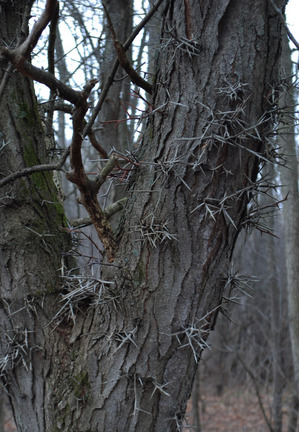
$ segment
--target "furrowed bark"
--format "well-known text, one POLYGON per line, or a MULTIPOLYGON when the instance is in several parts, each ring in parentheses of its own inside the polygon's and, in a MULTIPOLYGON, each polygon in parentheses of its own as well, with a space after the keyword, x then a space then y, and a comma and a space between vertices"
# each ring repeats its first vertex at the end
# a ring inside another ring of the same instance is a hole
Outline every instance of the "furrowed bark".
MULTIPOLYGON (((270 99, 277 76, 280 34, 280 19, 269 12, 267 0, 220 0, 209 2, 203 0, 169 1, 163 32, 153 99, 154 112, 148 123, 144 139, 138 153, 140 165, 131 184, 115 262, 103 262, 102 279, 96 287, 101 293, 96 301, 86 298, 75 311, 74 323, 61 314, 61 291, 57 272, 67 240, 58 234, 59 225, 49 203, 45 208, 40 203, 52 196, 48 184, 39 189, 40 184, 25 183, 25 199, 21 188, 15 191, 14 201, 1 212, 1 278, 2 302, 1 315, 1 355, 16 352, 7 335, 13 334, 16 341, 26 348, 27 357, 20 357, 6 372, 6 385, 12 400, 19 431, 145 431, 174 431, 181 426, 197 365, 209 334, 215 323, 235 241, 245 217, 250 187, 258 172, 259 154, 263 157, 265 135, 270 127, 267 111, 272 108, 270 99), (46 234, 56 235, 52 244, 49 239, 46 234), (40 218, 46 223, 39 227, 40 218)), ((24 151, 32 134, 32 144, 40 159, 46 159, 46 154, 40 154, 44 135, 35 115, 32 122, 13 111, 14 101, 6 96, 0 110, 8 114, 1 122, 1 130, 5 139, 17 144, 17 149, 8 146, 10 152, 15 151, 17 168, 24 167, 24 151), (24 135, 25 125, 31 132, 24 135)), ((33 90, 26 79, 16 75, 17 95, 27 102, 29 113, 34 112, 33 90)), ((18 20, 16 14, 5 19, 18 20)), ((7 153, 8 164, 14 159, 7 153)))

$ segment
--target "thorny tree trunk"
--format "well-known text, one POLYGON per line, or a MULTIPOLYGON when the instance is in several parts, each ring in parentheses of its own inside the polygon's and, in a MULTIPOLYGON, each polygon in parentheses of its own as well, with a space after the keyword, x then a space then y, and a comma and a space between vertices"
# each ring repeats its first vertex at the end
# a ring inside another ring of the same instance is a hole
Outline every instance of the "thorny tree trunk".
MULTIPOLYGON (((64 263, 64 252, 68 247, 68 241, 63 230, 64 220, 63 209, 57 201, 57 191, 52 180, 52 173, 35 173, 29 179, 21 179, 1 190, 0 234, 0 275, 1 305, 0 312, 1 332, 0 337, 1 377, 11 399, 18 431, 46 431, 45 422, 47 400, 49 393, 46 377, 51 371, 53 361, 58 362, 60 357, 57 351, 60 343, 47 325, 57 306, 53 307, 59 289, 59 269, 64 263), (55 361, 52 355, 55 350, 55 361)), ((15 72, 9 78, 0 106, 1 177, 28 166, 39 164, 48 160, 45 136, 38 114, 32 82, 15 72)), ((20 1, 17 5, 10 2, 1 4, 0 24, 1 32, 1 42, 11 46, 25 36, 21 32, 21 19, 28 19, 28 11, 24 6, 30 2, 20 1)), ((7 62, 2 59, 0 73, 1 82, 8 66, 7 62)))
MULTIPOLYGON (((174 431, 181 425, 200 353, 210 330, 214 325, 237 233, 245 219, 248 195, 244 189, 256 179, 258 159, 240 145, 256 152, 263 151, 262 137, 267 131, 267 123, 253 128, 270 107, 271 86, 277 79, 280 31, 278 20, 266 0, 220 1, 186 0, 169 2, 164 28, 154 99, 155 112, 148 124, 144 140, 139 151, 140 166, 132 183, 121 234, 118 255, 112 266, 105 266, 102 277, 114 284, 103 284, 103 303, 96 306, 87 303, 80 305, 74 326, 65 319, 55 326, 48 323, 60 308, 58 274, 66 244, 64 236, 60 229, 59 208, 54 202, 50 174, 38 174, 5 191, 12 199, 2 200, 1 223, 1 359, 8 355, 11 361, 5 369, 5 380, 20 431, 174 431)), ((1 175, 46 157, 43 147, 44 136, 38 122, 31 84, 16 73, 11 77, 2 102, 0 122, 2 137, 6 143, 1 160, 1 175)), ((6 2, 1 17, 0 29, 9 45, 16 35, 10 33, 24 12, 24 0, 17 3, 6 2)))
POLYGON ((282 122, 283 131, 280 136, 282 141, 283 150, 288 160, 287 164, 288 168, 281 168, 281 181, 283 185, 287 185, 288 198, 283 207, 284 228, 285 242, 285 253, 287 284, 288 316, 294 371, 295 392, 294 401, 294 406, 298 407, 299 393, 299 292, 298 288, 299 284, 299 206, 298 183, 298 164, 296 155, 296 151, 294 129, 294 112, 292 109, 294 102, 292 84, 292 66, 289 47, 286 36, 283 40, 283 53, 281 63, 281 75, 285 80, 285 93, 282 97, 281 106, 285 111, 285 122, 282 122))

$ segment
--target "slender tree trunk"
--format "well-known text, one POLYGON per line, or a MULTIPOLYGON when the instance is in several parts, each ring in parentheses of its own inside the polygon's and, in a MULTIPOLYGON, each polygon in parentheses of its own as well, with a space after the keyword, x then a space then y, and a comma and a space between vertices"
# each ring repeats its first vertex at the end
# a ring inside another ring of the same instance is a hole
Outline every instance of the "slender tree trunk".
POLYGON ((5 422, 5 399, 3 395, 1 395, 0 398, 0 432, 5 432, 4 428, 5 422))
POLYGON ((288 427, 287 431, 290 432, 296 432, 297 430, 298 411, 299 409, 299 401, 296 394, 294 394, 291 401, 290 406, 289 408, 290 412, 288 427))
MULTIPOLYGON (((273 384, 272 423, 273 432, 282 432, 282 400, 284 385, 284 381, 282 358, 282 294, 281 287, 278 281, 278 276, 277 271, 278 265, 276 252, 278 245, 277 239, 270 235, 268 235, 266 242, 267 257, 268 285, 270 289, 271 301, 271 344, 273 363, 272 361, 273 384)), ((275 226, 274 217, 272 214, 268 219, 268 227, 275 233, 275 226)))
POLYGON ((200 376, 199 369, 198 367, 195 377, 193 385, 192 396, 192 418, 193 422, 192 422, 194 430, 199 432, 201 431, 200 410, 199 405, 201 401, 200 390, 200 376))
MULTIPOLYGON (((279 22, 266 0, 219 0, 215 1, 187 0, 169 2, 165 20, 153 102, 155 111, 149 120, 145 136, 138 154, 140 164, 129 188, 129 199, 120 233, 117 257, 113 262, 103 262, 102 280, 95 281, 96 300, 86 292, 85 297, 73 310, 74 323, 61 313, 61 296, 67 288, 62 289, 60 275, 66 276, 65 254, 69 240, 62 229, 63 216, 55 198, 51 175, 38 173, 7 188, 2 197, 4 206, 0 216, 1 340, 1 360, 10 359, 1 373, 10 395, 19 431, 122 431, 167 432, 178 430, 181 426, 197 365, 209 333, 215 323, 234 245, 245 218, 250 189, 256 179, 259 161, 255 154, 265 151, 263 138, 271 124, 263 120, 271 107, 269 96, 276 81, 280 38, 279 22)), ((1 161, 1 175, 47 159, 42 127, 39 122, 32 84, 16 72, 11 76, 1 105, 0 130, 6 144, 1 161)), ((12 43, 15 29, 24 13, 25 1, 4 3, 0 29, 5 42, 12 43)), ((70 294, 83 282, 76 276, 70 294)))
MULTIPOLYGON (((131 138, 128 133, 129 131, 128 125, 124 122, 116 123, 117 120, 126 119, 126 113, 124 107, 128 109, 128 102, 131 102, 130 87, 130 81, 123 70, 119 68, 115 78, 114 84, 109 93, 99 117, 99 124, 101 128, 97 135, 99 140, 108 152, 111 148, 115 148, 123 152, 128 148, 129 141, 131 138)), ((118 40, 123 44, 129 36, 132 30, 133 16, 133 9, 132 0, 110 0, 107 4, 107 8, 117 35, 118 40)), ((116 55, 110 30, 107 26, 106 33, 106 40, 104 54, 104 59, 101 70, 102 83, 105 83, 109 74, 116 55)), ((127 55, 131 58, 130 51, 127 55)))
MULTIPOLYGON (((149 76, 148 79, 150 82, 154 82, 157 64, 159 48, 161 41, 161 34, 162 20, 163 22, 162 16, 160 12, 158 12, 149 23, 147 27, 148 33, 148 72, 149 76)), ((151 7, 155 4, 154 0, 148 0, 151 7)))
POLYGON ((285 254, 287 281, 287 293, 288 307, 289 325, 294 371, 295 392, 297 393, 297 402, 299 398, 299 296, 299 206, 298 183, 298 163, 296 155, 296 151, 294 129, 294 102, 292 82, 292 66, 288 41, 285 35, 283 39, 283 53, 281 63, 281 74, 285 79, 286 86, 285 91, 281 98, 280 106, 285 112, 285 120, 281 124, 282 130, 280 134, 280 138, 283 146, 283 151, 287 160, 287 168, 281 168, 281 180, 283 185, 286 185, 285 193, 288 193, 288 198, 283 207, 285 246, 285 254))
MULTIPOLYGON (((59 29, 57 29, 55 53, 56 55, 57 67, 59 74, 59 79, 63 81, 64 83, 68 84, 69 82, 70 75, 67 69, 65 54, 62 41, 61 36, 59 29)), ((65 123, 65 114, 63 111, 59 111, 58 114, 58 146, 63 149, 66 148, 65 123)))

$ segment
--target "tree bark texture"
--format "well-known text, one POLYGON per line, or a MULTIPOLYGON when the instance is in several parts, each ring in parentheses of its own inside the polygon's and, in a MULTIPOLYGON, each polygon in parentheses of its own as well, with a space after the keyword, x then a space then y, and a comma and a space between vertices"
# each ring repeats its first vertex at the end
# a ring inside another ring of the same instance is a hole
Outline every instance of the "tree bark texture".
MULTIPOLYGON (((208 2, 201 0, 169 1, 163 28, 153 103, 153 113, 148 122, 143 142, 138 151, 139 165, 130 186, 128 203, 119 232, 117 257, 112 265, 103 264, 102 282, 98 282, 99 296, 96 304, 87 299, 77 308, 75 324, 65 319, 51 321, 61 307, 61 285, 57 278, 67 241, 60 230, 59 211, 54 205, 50 177, 41 175, 48 180, 41 187, 39 177, 33 175, 30 180, 20 180, 12 198, 1 213, 1 286, 2 294, 1 321, 1 356, 17 352, 9 338, 26 348, 25 365, 22 353, 5 373, 5 383, 10 393, 19 431, 142 431, 171 432, 181 427, 200 355, 221 306, 232 250, 245 218, 251 184, 256 180, 259 160, 253 153, 264 153, 264 136, 271 126, 266 120, 277 75, 281 25, 266 0, 218 0, 208 2)), ((1 131, 6 143, 3 173, 24 167, 27 146, 40 158, 47 158, 42 152, 44 135, 38 123, 32 86, 28 80, 15 73, 10 79, 1 108, 1 131), (30 124, 28 114, 34 115, 30 124)), ((18 11, 9 4, 1 20, 19 20, 18 11)))
MULTIPOLYGON (((50 369, 51 357, 50 351, 55 344, 50 330, 46 329, 49 319, 55 311, 54 304, 60 284, 60 268, 64 266, 64 253, 68 251, 69 246, 68 237, 63 229, 64 223, 64 211, 57 199, 57 191, 53 182, 52 173, 35 173, 29 178, 21 179, 1 190, 0 234, 0 279, 1 301, 0 315, 1 325, 0 347, 1 357, 1 377, 11 399, 17 425, 19 430, 41 431, 46 429, 44 421, 44 401, 46 389, 45 378, 50 369)), ((46 137, 38 114, 37 105, 32 82, 14 71, 10 76, 0 107, 0 136, 1 142, 0 173, 4 176, 28 166, 48 161, 46 137)), ((8 2, 1 6, 1 42, 11 46, 24 36, 21 32, 21 21, 28 12, 24 6, 30 2, 21 1, 16 5, 8 2)), ((7 62, 1 59, 0 81, 2 79, 8 66, 7 62)))

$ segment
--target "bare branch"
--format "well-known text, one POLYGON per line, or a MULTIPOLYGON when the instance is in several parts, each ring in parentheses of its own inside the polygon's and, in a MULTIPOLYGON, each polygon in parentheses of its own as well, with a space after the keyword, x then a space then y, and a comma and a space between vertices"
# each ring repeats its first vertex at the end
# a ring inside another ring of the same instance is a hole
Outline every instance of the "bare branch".
MULTIPOLYGON (((119 65, 119 61, 117 57, 114 62, 110 73, 102 90, 101 95, 97 104, 91 116, 89 121, 84 129, 83 135, 86 136, 88 135, 97 116, 101 109, 110 88, 113 83, 114 77, 116 73, 117 69, 119 65)), ((140 32, 155 13, 164 0, 158 0, 156 2, 148 13, 135 28, 132 33, 126 41, 123 46, 124 51, 127 51, 131 44, 140 32)))
POLYGON ((12 64, 10 64, 5 72, 4 76, 1 82, 0 89, 0 103, 2 98, 3 97, 4 91, 10 76, 13 71, 14 67, 12 64))
POLYGON ((14 53, 15 60, 17 63, 21 63, 25 61, 29 56, 38 42, 39 39, 43 31, 52 19, 55 13, 56 9, 58 5, 58 0, 47 0, 44 10, 40 17, 34 25, 31 32, 24 42, 18 47, 11 51, 14 53))
MULTIPOLYGON (((53 18, 51 21, 49 34, 48 51, 48 71, 55 77, 55 60, 54 56, 55 48, 56 34, 59 16, 59 2, 57 4, 53 18)), ((53 118, 54 110, 55 96, 55 92, 51 89, 49 97, 49 104, 50 106, 48 112, 46 125, 48 130, 49 135, 53 135, 53 118)))
POLYGON ((282 10, 278 8, 275 4, 273 0, 270 0, 271 5, 280 17, 284 27, 290 40, 292 41, 298 50, 299 50, 299 43, 295 38, 289 29, 287 24, 286 23, 285 15, 283 14, 282 10))
MULTIPOLYGON (((104 210, 104 214, 105 216, 108 220, 115 214, 123 209, 127 201, 127 198, 123 198, 115 202, 104 210)), ((81 218, 74 220, 70 221, 70 225, 74 228, 81 227, 81 228, 87 226, 92 225, 92 220, 88 217, 84 217, 86 218, 81 218)))
MULTIPOLYGON (((93 130, 92 129, 88 135, 89 140, 92 145, 99 153, 104 159, 108 159, 108 156, 106 151, 101 145, 98 141, 95 135, 93 130)), ((54 110, 61 111, 72 115, 74 109, 72 105, 64 103, 63 101, 59 100, 55 101, 54 108, 54 110)), ((51 107, 50 103, 48 102, 45 106, 45 111, 47 112, 51 107)), ((84 119, 84 127, 87 123, 84 119)))
POLYGON ((31 167, 27 167, 17 172, 11 174, 0 180, 0 188, 11 182, 12 182, 22 177, 26 177, 37 172, 51 171, 55 170, 57 171, 62 170, 62 168, 70 152, 70 151, 69 147, 64 153, 58 163, 36 165, 31 167))
POLYGON ((83 138, 84 117, 88 108, 87 99, 92 88, 96 84, 97 80, 91 80, 85 87, 82 93, 86 101, 75 108, 73 115, 73 135, 70 150, 70 160, 72 171, 66 174, 67 179, 78 186, 81 194, 79 201, 86 209, 102 243, 110 261, 114 260, 117 244, 111 227, 97 199, 97 192, 115 165, 116 157, 114 156, 109 160, 107 166, 102 171, 99 177, 94 181, 90 180, 84 170, 82 159, 81 150, 83 138))
POLYGON ((54 54, 55 50, 56 34, 59 16, 59 3, 57 3, 57 6, 52 20, 51 21, 49 34, 48 51, 48 71, 54 75, 55 75, 55 61, 54 54))
POLYGON ((84 98, 81 92, 76 91, 59 80, 55 78, 52 74, 44 70, 38 68, 30 64, 29 61, 19 62, 14 50, 10 50, 6 47, 0 47, 0 55, 3 55, 8 58, 18 71, 25 76, 43 84, 44 84, 48 87, 54 92, 58 93, 60 97, 72 103, 77 106, 81 106, 84 102, 84 98))
POLYGON ((108 155, 106 151, 100 144, 96 138, 94 133, 92 129, 88 135, 88 137, 92 145, 100 154, 104 159, 107 159, 108 155))
POLYGON ((2 55, 9 59, 16 69, 25 76, 43 84, 50 88, 53 93, 58 94, 62 98, 67 100, 77 106, 81 106, 84 102, 84 95, 80 92, 74 90, 54 77, 52 73, 47 72, 32 65, 27 59, 34 48, 35 47, 42 32, 52 19, 58 6, 57 0, 47 0, 45 9, 41 16, 34 26, 31 32, 25 41, 18 47, 12 50, 11 50, 4 46, 0 47, 0 55, 2 55))
POLYGON ((116 155, 112 155, 100 173, 96 178, 96 182, 99 187, 104 183, 107 177, 113 169, 115 166, 117 161, 117 157, 116 155))
POLYGON ((127 201, 127 198, 125 197, 115 202, 108 207, 104 210, 105 216, 106 216, 108 220, 116 213, 123 209, 127 201))
POLYGON ((118 61, 127 73, 133 83, 142 88, 150 94, 152 94, 153 86, 148 82, 141 77, 132 66, 127 57, 122 43, 118 41, 108 10, 105 3, 102 2, 107 18, 108 22, 108 26, 111 32, 116 53, 118 57, 118 61))

